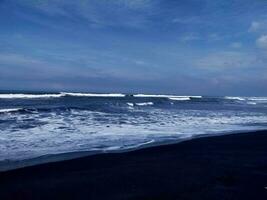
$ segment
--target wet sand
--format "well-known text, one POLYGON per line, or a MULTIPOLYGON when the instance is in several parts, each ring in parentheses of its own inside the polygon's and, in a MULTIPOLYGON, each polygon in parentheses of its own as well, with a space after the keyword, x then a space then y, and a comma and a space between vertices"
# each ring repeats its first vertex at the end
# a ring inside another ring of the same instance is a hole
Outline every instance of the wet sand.
POLYGON ((38 165, 4 172, 0 172, 0 199, 74 199, 91 199, 95 200, 100 199, 110 200, 129 199, 187 199, 235 199, 233 200, 242 199, 267 199, 267 131, 259 131, 255 132, 200 138, 175 144, 164 145, 156 147, 152 147, 129 152, 94 155, 76 159, 38 165))

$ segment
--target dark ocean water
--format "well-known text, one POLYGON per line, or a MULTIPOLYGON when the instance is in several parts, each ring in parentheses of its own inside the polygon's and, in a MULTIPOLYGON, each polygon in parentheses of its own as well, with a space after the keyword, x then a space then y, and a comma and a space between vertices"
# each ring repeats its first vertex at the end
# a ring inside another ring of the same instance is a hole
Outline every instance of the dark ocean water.
POLYGON ((212 97, 190 96, 156 95, 142 95, 71 93, 37 94, 2 94, 0 96, 0 161, 14 161, 35 158, 43 155, 85 151, 108 151, 135 148, 151 143, 177 141, 207 134, 211 135, 232 132, 238 132, 263 129, 267 129, 267 97, 212 97))

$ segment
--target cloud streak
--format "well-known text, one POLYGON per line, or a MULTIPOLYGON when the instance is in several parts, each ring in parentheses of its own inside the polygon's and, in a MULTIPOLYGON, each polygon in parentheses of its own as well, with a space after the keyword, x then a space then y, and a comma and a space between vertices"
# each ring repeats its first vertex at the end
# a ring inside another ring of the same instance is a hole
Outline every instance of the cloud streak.
POLYGON ((26 1, 22 0, 11 0, 14 2, 18 3, 23 6, 39 11, 43 14, 47 15, 51 17, 64 17, 70 20, 77 20, 82 19, 88 22, 91 27, 119 26, 124 26, 129 27, 138 28, 142 27, 147 24, 149 20, 149 16, 155 11, 155 7, 156 1, 146 0, 137 0, 133 1, 129 0, 118 0, 114 1, 104 0, 79 0, 75 1, 67 0, 46 0, 40 1, 30 0, 26 1))
POLYGON ((204 69, 208 70, 217 71, 231 70, 235 70, 239 68, 243 69, 245 68, 249 68, 253 67, 258 64, 258 60, 256 56, 247 53, 243 53, 236 51, 225 51, 221 52, 211 53, 197 60, 196 65, 197 66, 204 69))
POLYGON ((259 37, 256 41, 257 46, 264 49, 267 49, 267 35, 263 35, 259 37))

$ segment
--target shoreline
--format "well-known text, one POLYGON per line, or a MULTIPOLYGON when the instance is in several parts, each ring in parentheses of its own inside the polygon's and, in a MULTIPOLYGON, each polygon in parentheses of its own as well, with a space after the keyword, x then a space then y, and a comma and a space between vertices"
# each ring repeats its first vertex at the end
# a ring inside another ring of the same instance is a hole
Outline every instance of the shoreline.
POLYGON ((177 139, 166 141, 155 142, 137 145, 135 147, 123 149, 111 150, 103 150, 87 151, 65 152, 67 153, 50 154, 44 155, 34 158, 27 159, 15 161, 0 161, 0 173, 18 169, 41 165, 44 164, 62 162, 66 161, 85 157, 90 156, 106 154, 117 154, 128 152, 137 151, 143 149, 158 147, 172 145, 179 144, 183 142, 189 141, 201 138, 216 137, 225 136, 223 135, 241 134, 257 132, 262 131, 267 131, 267 129, 257 129, 259 130, 229 131, 222 132, 215 134, 204 134, 196 135, 192 137, 177 139))
POLYGON ((150 147, 122 153, 112 153, 100 154, 68 160, 37 165, 8 171, 4 172, 0 172, 0 199, 7 199, 115 199, 197 199, 201 197, 201 199, 253 199, 256 195, 258 199, 267 199, 267 158, 267 131, 256 131, 247 133, 233 134, 229 134, 213 137, 204 137, 173 144, 150 147))

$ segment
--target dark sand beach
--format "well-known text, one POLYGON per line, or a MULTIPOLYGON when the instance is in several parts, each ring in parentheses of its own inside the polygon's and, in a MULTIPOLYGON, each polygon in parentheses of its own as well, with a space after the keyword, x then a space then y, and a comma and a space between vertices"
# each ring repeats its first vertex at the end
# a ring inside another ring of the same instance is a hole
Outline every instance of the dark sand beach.
POLYGON ((267 199, 267 131, 260 131, 256 132, 236 134, 204 138, 200 138, 175 144, 166 145, 137 150, 130 152, 96 155, 70 160, 33 166, 0 173, 0 199, 6 200, 25 199, 91 199, 95 200, 100 199, 110 200, 129 199, 216 199, 231 199, 235 200, 240 199, 267 199))

